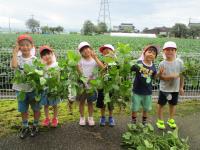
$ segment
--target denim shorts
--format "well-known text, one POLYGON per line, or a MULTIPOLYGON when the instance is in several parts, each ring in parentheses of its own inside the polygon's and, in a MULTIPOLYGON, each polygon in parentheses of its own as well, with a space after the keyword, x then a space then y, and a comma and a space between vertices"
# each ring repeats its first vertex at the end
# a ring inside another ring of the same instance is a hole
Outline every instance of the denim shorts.
POLYGON ((41 94, 41 98, 40 103, 41 105, 45 105, 54 106, 60 103, 60 99, 56 98, 58 99, 49 99, 46 92, 44 92, 41 94))
POLYGON ((18 111, 23 113, 28 112, 29 106, 29 104, 34 112, 40 111, 40 106, 39 101, 38 103, 35 99, 35 93, 33 92, 26 92, 25 94, 25 98, 23 99, 19 99, 19 93, 21 92, 17 91, 16 90, 16 94, 18 98, 18 111))

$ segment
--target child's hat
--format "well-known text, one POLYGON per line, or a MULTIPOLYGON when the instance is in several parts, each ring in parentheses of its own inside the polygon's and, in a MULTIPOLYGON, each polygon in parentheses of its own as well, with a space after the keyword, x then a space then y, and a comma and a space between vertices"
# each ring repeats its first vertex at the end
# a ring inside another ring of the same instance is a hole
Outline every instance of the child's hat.
POLYGON ((29 40, 32 44, 33 40, 32 37, 26 34, 21 34, 23 35, 18 36, 17 41, 18 43, 23 40, 29 40))
POLYGON ((176 43, 172 41, 168 41, 167 43, 166 41, 163 47, 163 50, 167 48, 173 48, 177 49, 177 47, 176 43))
POLYGON ((99 48, 99 50, 102 54, 103 52, 103 50, 107 48, 113 51, 115 51, 114 47, 110 44, 106 44, 102 46, 99 48))
POLYGON ((88 46, 90 47, 90 44, 89 43, 84 41, 85 42, 81 42, 78 46, 78 50, 80 53, 80 51, 83 47, 88 46))
POLYGON ((39 48, 40 54, 45 50, 47 50, 51 52, 53 52, 52 48, 48 47, 50 46, 44 45, 39 48))

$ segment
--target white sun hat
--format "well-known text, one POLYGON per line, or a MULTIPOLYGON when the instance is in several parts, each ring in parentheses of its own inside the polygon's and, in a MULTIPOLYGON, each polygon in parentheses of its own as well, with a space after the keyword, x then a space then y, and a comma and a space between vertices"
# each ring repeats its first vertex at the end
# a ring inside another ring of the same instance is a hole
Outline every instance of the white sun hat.
POLYGON ((176 43, 172 41, 168 41, 167 43, 166 41, 163 47, 163 50, 167 48, 173 48, 177 49, 177 47, 176 43))
POLYGON ((113 51, 115 51, 115 48, 110 44, 106 44, 102 46, 99 48, 100 53, 101 52, 102 53, 105 48, 108 48, 112 50, 113 51))
POLYGON ((81 42, 78 46, 78 51, 80 51, 83 47, 88 46, 90 47, 90 44, 89 43, 84 41, 85 42, 81 42))

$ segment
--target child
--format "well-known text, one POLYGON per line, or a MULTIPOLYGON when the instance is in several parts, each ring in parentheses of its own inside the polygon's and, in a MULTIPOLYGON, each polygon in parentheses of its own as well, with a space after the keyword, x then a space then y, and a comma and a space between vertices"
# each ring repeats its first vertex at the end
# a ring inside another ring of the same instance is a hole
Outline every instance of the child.
MULTIPOLYGON (((25 83, 18 84, 14 83, 13 86, 13 88, 16 92, 18 99, 18 111, 21 112, 22 120, 22 127, 19 133, 19 137, 22 139, 23 139, 29 135, 34 136, 39 132, 39 128, 38 126, 40 114, 40 108, 39 104, 35 99, 35 94, 33 88, 29 84, 25 83), (28 108, 30 104, 34 114, 34 118, 33 127, 31 128, 29 128, 28 117, 28 108), (25 92, 25 99, 20 99, 19 92, 21 91, 25 92)), ((32 65, 33 61, 37 58, 35 56, 31 54, 31 50, 33 47, 33 41, 31 36, 24 34, 25 35, 20 35, 17 39, 16 46, 13 50, 12 56, 11 65, 12 68, 21 70, 23 72, 24 65, 27 64, 32 65), (21 52, 21 55, 18 56, 19 52, 21 52)))
MULTIPOLYGON (((58 123, 58 117, 57 119, 58 113, 58 109, 57 104, 61 101, 58 99, 49 100, 49 98, 46 93, 46 91, 45 90, 43 94, 42 92, 41 103, 43 106, 44 104, 44 108, 45 118, 42 123, 43 126, 48 127, 50 123, 49 110, 49 106, 52 106, 53 108, 53 118, 51 122, 51 126, 53 127, 57 127, 58 123)), ((48 70, 50 68, 58 68, 58 64, 55 59, 55 56, 53 50, 48 46, 41 46, 40 49, 40 55, 43 62, 46 66, 46 70, 48 70)), ((48 78, 48 75, 45 76, 48 78)))
MULTIPOLYGON (((101 109, 101 115, 100 122, 100 126, 105 126, 106 124, 105 111, 106 105, 104 103, 104 96, 103 89, 99 89, 98 92, 98 96, 96 106, 101 109)), ((101 46, 99 49, 99 50, 102 54, 103 56, 108 57, 116 57, 114 53, 115 50, 113 46, 109 44, 108 44, 101 46)), ((109 122, 109 126, 113 127, 114 125, 115 127, 115 122, 113 116, 112 117, 114 107, 112 103, 108 103, 109 116, 108 120, 109 122)), ((110 95, 112 94, 111 92, 110 95)))
POLYGON ((157 73, 155 65, 153 63, 158 54, 159 50, 156 46, 152 45, 149 45, 145 47, 143 51, 142 56, 135 65, 132 66, 131 71, 134 71, 136 74, 135 79, 133 85, 132 107, 132 123, 135 124, 136 124, 137 117, 137 113, 139 110, 141 105, 142 105, 143 111, 142 123, 145 125, 147 122, 148 112, 151 110, 152 106, 152 79, 155 78, 157 73))
POLYGON ((159 68, 163 69, 164 70, 161 76, 160 77, 160 89, 158 101, 158 106, 157 111, 158 115, 158 119, 156 124, 159 129, 165 129, 165 126, 163 118, 163 107, 168 101, 169 105, 169 118, 167 122, 170 128, 176 128, 176 124, 174 119, 175 111, 175 106, 177 105, 179 92, 180 92, 180 96, 184 94, 183 86, 184 88, 184 82, 183 77, 179 75, 183 70, 183 63, 180 59, 176 59, 176 55, 177 47, 175 42, 173 42, 169 41, 164 44, 163 51, 165 60, 164 60, 159 64, 159 68))
POLYGON ((90 46, 89 43, 85 42, 81 42, 78 47, 78 51, 80 52, 82 58, 81 59, 78 64, 78 71, 84 76, 88 78, 88 84, 85 84, 85 88, 83 93, 77 97, 80 102, 79 104, 80 118, 79 124, 82 126, 86 126, 86 122, 84 116, 84 109, 85 101, 87 98, 88 107, 88 111, 89 115, 88 120, 88 125, 90 126, 94 126, 95 124, 94 120, 93 119, 93 103, 96 99, 97 95, 96 96, 96 92, 92 93, 87 93, 89 88, 90 88, 89 82, 91 79, 95 79, 95 77, 93 73, 94 69, 99 66, 99 67, 104 68, 104 66, 103 64, 97 57, 90 46))

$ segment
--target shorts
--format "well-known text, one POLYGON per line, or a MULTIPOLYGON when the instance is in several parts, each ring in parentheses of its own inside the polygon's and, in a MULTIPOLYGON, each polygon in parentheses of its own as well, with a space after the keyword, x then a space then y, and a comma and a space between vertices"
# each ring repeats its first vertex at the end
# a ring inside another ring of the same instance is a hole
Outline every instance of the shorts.
POLYGON ((23 99, 19 99, 19 93, 21 92, 17 91, 16 90, 16 94, 18 98, 18 111, 22 113, 24 113, 28 112, 29 106, 30 105, 33 111, 36 112, 40 111, 40 107, 41 109, 39 102, 38 103, 35 99, 35 93, 33 92, 26 92, 25 94, 25 98, 23 99))
POLYGON ((133 93, 132 100, 132 104, 131 106, 132 112, 138 112, 140 109, 142 105, 143 111, 148 112, 152 109, 152 95, 140 95, 133 93))
MULTIPOLYGON (((97 91, 99 92, 98 93, 96 107, 99 108, 105 108, 106 106, 104 103, 104 94, 102 89, 97 91)), ((112 102, 109 102, 108 104, 107 102, 108 110, 111 111, 114 109, 114 106, 112 102)), ((110 97, 111 97, 111 95, 113 94, 109 93, 110 97)))
POLYGON ((47 93, 45 92, 44 92, 41 94, 41 98, 40 105, 45 105, 54 106, 60 103, 61 100, 57 98, 58 99, 50 99, 47 97, 47 93))
POLYGON ((82 101, 87 99, 87 102, 95 102, 97 99, 97 93, 96 92, 90 93, 86 93, 86 91, 84 91, 84 92, 76 97, 76 98, 78 101, 82 101))
POLYGON ((177 92, 166 92, 160 91, 159 93, 158 104, 161 105, 166 105, 167 101, 170 105, 177 105, 178 101, 178 99, 179 93, 177 92))

